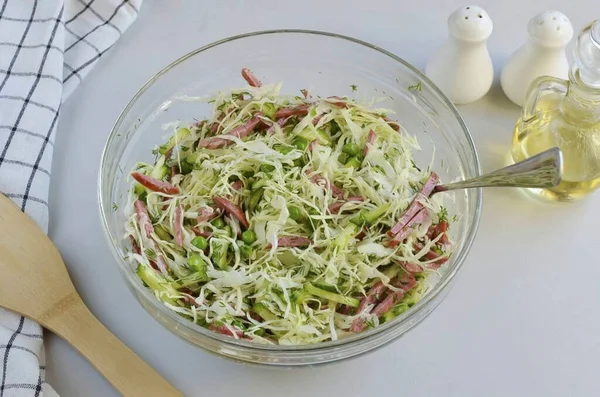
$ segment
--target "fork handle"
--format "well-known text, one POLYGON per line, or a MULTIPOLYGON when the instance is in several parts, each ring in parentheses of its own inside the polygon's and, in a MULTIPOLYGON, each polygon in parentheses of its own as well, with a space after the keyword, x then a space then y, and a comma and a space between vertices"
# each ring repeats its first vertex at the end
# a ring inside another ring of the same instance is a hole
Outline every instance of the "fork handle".
POLYGON ((561 182, 562 164, 562 152, 557 148, 552 148, 529 158, 525 160, 487 174, 474 178, 463 181, 436 186, 433 193, 458 189, 488 187, 513 187, 536 188, 552 188, 557 186, 561 182))

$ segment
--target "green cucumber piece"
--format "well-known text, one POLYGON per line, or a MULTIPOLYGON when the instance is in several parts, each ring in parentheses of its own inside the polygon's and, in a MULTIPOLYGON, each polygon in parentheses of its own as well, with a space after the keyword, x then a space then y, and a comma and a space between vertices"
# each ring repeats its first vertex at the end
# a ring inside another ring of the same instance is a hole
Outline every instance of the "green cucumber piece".
POLYGON ((349 220, 356 225, 360 226, 364 224, 370 224, 374 223, 377 219, 387 212, 390 207, 390 203, 386 203, 370 211, 362 211, 354 217, 349 220))
POLYGON ((167 142, 159 147, 159 153, 163 155, 167 153, 170 149, 172 149, 175 145, 186 137, 190 135, 191 131, 187 128, 181 128, 177 130, 177 131, 167 142))
POLYGON ((298 136, 305 139, 306 141, 311 142, 316 139, 317 139, 320 145, 331 146, 332 142, 331 138, 330 138, 326 132, 320 129, 316 129, 306 128, 298 134, 298 136))
POLYGON ((280 319, 277 315, 273 314, 266 306, 259 302, 254 304, 253 309, 258 315, 266 321, 275 321, 280 319))
POLYGON ((228 241, 220 239, 211 239, 212 246, 213 250, 211 257, 213 264, 222 270, 227 270, 228 266, 227 259, 227 253, 229 245, 228 241))
POLYGON ((156 225, 154 228, 155 233, 163 240, 167 241, 171 241, 172 240, 172 236, 171 235, 163 226, 159 224, 160 225, 156 225))
POLYGON ((159 299, 166 303, 177 306, 177 299, 172 297, 179 295, 178 291, 173 287, 174 282, 168 280, 157 271, 148 266, 140 264, 137 268, 136 271, 137 276, 153 291, 158 292, 159 299))
POLYGON ((164 154, 163 156, 159 157, 150 175, 152 177, 156 179, 161 180, 169 173, 169 168, 165 165, 165 161, 166 161, 164 154))
POLYGON ((305 288, 306 292, 318 297, 335 302, 347 305, 355 308, 359 306, 360 302, 358 299, 331 292, 317 287, 311 284, 307 284, 305 288))

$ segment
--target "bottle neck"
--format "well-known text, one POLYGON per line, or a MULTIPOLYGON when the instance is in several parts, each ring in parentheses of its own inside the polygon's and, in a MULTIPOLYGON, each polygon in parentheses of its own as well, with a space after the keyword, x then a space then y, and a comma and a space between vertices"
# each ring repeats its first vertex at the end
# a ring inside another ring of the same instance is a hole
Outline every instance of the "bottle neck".
POLYGON ((566 119, 572 118, 572 121, 578 124, 588 125, 600 122, 600 89, 596 89, 588 86, 581 80, 577 69, 572 69, 570 73, 570 81, 567 93, 562 105, 562 111, 566 119))

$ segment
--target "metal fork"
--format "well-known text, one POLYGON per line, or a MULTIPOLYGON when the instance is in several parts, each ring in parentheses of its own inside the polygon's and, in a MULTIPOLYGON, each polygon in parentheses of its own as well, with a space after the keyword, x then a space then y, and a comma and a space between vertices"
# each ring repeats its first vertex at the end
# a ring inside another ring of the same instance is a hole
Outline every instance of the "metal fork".
POLYGON ((560 184, 562 177, 562 152, 556 147, 540 153, 525 160, 492 172, 478 177, 462 181, 436 186, 432 193, 461 189, 488 187, 512 187, 535 188, 553 188, 560 184))

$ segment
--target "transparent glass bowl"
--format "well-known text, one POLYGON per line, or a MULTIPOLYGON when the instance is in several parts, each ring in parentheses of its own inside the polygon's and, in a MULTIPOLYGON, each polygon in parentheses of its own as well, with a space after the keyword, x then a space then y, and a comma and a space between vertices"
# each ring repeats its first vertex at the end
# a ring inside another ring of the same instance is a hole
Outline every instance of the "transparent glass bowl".
POLYGON ((482 195, 480 189, 447 193, 449 213, 459 215, 459 220, 451 227, 451 236, 457 243, 455 252, 435 280, 435 284, 419 303, 392 321, 347 339, 313 345, 289 346, 266 346, 225 336, 203 328, 181 317, 161 304, 135 275, 134 268, 122 260, 129 243, 123 239, 125 218, 123 212, 129 187, 128 173, 137 161, 153 161, 152 148, 163 142, 167 132, 161 126, 177 120, 191 122, 209 115, 210 105, 193 100, 193 98, 244 86, 240 71, 242 67, 250 67, 262 81, 268 83, 283 82, 283 94, 295 94, 305 87, 315 95, 356 96, 360 99, 385 98, 378 106, 395 110, 395 116, 408 132, 417 136, 423 150, 416 155, 417 164, 429 164, 435 151, 434 169, 444 181, 480 176, 480 166, 476 150, 468 129, 454 106, 430 80, 414 67, 391 53, 359 40, 328 33, 296 30, 278 30, 252 33, 233 37, 209 45, 187 54, 162 70, 139 90, 120 115, 109 137, 101 160, 98 192, 103 228, 111 250, 122 274, 130 288, 146 310, 163 325, 188 341, 213 353, 243 362, 276 365, 306 365, 332 362, 358 355, 382 346, 396 339, 424 319, 446 295, 453 279, 468 253, 475 236, 481 211, 482 195))

